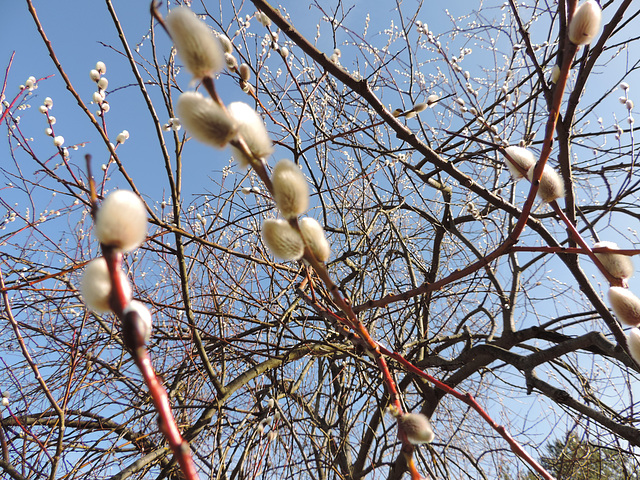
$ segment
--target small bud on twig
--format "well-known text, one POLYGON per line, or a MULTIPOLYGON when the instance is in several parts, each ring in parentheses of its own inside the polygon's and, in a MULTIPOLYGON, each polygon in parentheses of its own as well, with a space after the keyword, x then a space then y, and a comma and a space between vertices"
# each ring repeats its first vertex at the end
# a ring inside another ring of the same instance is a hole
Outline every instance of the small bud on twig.
POLYGON ((151 338, 152 324, 151 314, 149 310, 145 305, 138 301, 132 300, 127 308, 124 310, 122 320, 123 337, 126 346, 133 351, 146 345, 151 338))

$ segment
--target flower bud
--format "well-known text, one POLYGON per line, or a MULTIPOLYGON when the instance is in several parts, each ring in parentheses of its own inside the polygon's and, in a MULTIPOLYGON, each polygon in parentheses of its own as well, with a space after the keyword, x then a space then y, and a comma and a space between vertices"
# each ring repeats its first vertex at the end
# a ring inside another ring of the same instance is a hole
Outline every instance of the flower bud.
POLYGON ((417 445, 425 443, 430 443, 434 438, 434 433, 429 419, 424 414, 408 413, 401 415, 398 419, 399 427, 406 436, 408 441, 413 445, 417 445))
POLYGON ((505 151, 508 156, 505 155, 505 162, 514 180, 518 180, 524 177, 521 170, 527 172, 531 167, 535 165, 536 161, 534 154, 528 149, 516 146, 510 146, 505 148, 505 151), (519 170, 516 166, 520 166, 519 170))
POLYGON ((232 44, 230 40, 226 35, 223 34, 218 36, 218 39, 223 49, 224 53, 229 54, 233 53, 233 48, 232 44))
POLYGON ((569 26, 569 40, 576 45, 583 45, 590 44, 595 37, 599 33, 601 22, 602 13, 600 7, 595 0, 588 0, 579 6, 575 11, 569 26))
MULTIPOLYGON (((273 149, 272 143, 264 123, 262 119, 254 109, 244 102, 234 102, 228 105, 228 112, 235 121, 238 127, 238 132, 242 137, 246 143, 250 151, 255 157, 260 158, 266 157, 272 153, 273 149)), ((243 167, 249 165, 250 159, 244 155, 242 151, 232 146, 232 152, 235 159, 243 167)))
POLYGON ((61 147, 64 143, 64 137, 62 136, 56 136, 54 139, 54 145, 57 147, 61 147))
POLYGON ((116 139, 116 143, 118 143, 122 144, 128 139, 130 135, 128 131, 127 130, 123 130, 117 137, 116 139))
POLYGON ((287 221, 280 219, 268 219, 263 222, 262 229, 262 237, 265 244, 275 256, 284 260, 297 260, 302 257, 304 250, 304 244, 301 236, 287 221))
MULTIPOLYGON (((564 197, 565 193, 563 180, 555 170, 550 166, 547 163, 544 168, 537 194, 540 199, 547 203, 551 202, 559 198, 564 197)), ((527 173, 527 178, 532 181, 535 168, 534 164, 527 173)))
MULTIPOLYGON (((631 277, 634 273, 634 267, 630 256, 612 253, 595 253, 596 257, 600 260, 606 270, 614 277, 620 279, 626 279, 631 277)), ((595 244, 592 248, 606 247, 613 250, 619 249, 618 245, 613 242, 607 241, 602 241, 595 244)))
POLYGON ((619 321, 624 324, 630 326, 636 326, 640 325, 640 299, 637 297, 627 289, 622 287, 609 287, 608 295, 611 306, 619 321))
POLYGON ((414 104, 413 111, 416 112, 421 112, 427 108, 429 104, 425 103, 419 103, 415 105, 414 104))
POLYGON ((552 70, 551 77, 551 82, 555 84, 558 80, 560 76, 561 71, 560 66, 556 64, 553 68, 552 70))
POLYGON ((251 71, 249 66, 245 63, 243 63, 239 68, 239 73, 241 77, 245 82, 249 81, 249 80, 251 76, 251 71))
POLYGON ((132 300, 127 308, 123 311, 122 325, 124 341, 126 346, 132 350, 142 347, 150 340, 152 328, 152 320, 150 311, 145 305, 138 301, 132 300))
MULTIPOLYGON (((109 302, 112 290, 112 286, 106 261, 102 256, 89 262, 83 274, 81 282, 81 293, 84 302, 89 309, 98 312, 106 312, 111 310, 109 302)), ((123 271, 119 270, 118 274, 122 283, 127 303, 131 297, 131 287, 123 271)))
POLYGON ((299 228, 305 242, 312 252, 316 259, 320 262, 326 262, 330 255, 330 245, 326 239, 324 231, 321 225, 314 219, 306 216, 299 221, 299 228))
POLYGON ((147 231, 147 214, 143 203, 135 193, 127 190, 116 190, 107 196, 101 205, 97 213, 95 223, 95 235, 103 245, 115 248, 123 252, 127 252, 136 249, 146 239, 147 231))
POLYGON ((283 216, 288 219, 295 217, 306 211, 308 207, 308 202, 309 192, 307 182, 298 166, 289 160, 283 159, 276 164, 273 171, 272 178, 274 197, 275 201, 283 216))
POLYGON ((166 18, 166 24, 180 57, 189 71, 197 78, 209 76, 221 70, 224 64, 222 49, 220 43, 206 23, 198 19, 194 13, 187 7, 178 7, 171 9, 166 18))
POLYGON ((90 72, 90 77, 94 82, 98 82, 100 78, 100 74, 97 70, 93 69, 90 72))
POLYGON ((627 338, 629 350, 633 359, 640 365, 640 329, 634 327, 631 329, 627 338))
POLYGON ((177 106, 179 117, 186 128, 193 137, 202 142, 217 148, 224 148, 229 141, 236 134, 236 126, 230 115, 216 102, 203 96, 197 92, 186 92, 180 95, 177 106))
POLYGON ((106 66, 104 62, 100 61, 99 60, 96 64, 95 69, 101 74, 105 74, 106 72, 106 66))
POLYGON ((99 88, 102 90, 106 90, 108 86, 108 81, 106 77, 103 77, 99 79, 97 83, 99 88))
POLYGON ((441 98, 437 95, 433 94, 431 95, 429 95, 427 99, 427 104, 431 107, 433 107, 440 99, 441 98))

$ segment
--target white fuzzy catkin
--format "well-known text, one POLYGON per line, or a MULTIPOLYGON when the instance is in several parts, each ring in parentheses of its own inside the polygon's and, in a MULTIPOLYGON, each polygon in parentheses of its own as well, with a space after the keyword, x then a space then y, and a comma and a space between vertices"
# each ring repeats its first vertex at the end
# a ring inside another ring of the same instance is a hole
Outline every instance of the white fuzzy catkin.
POLYGON ((307 181, 297 165, 288 159, 282 159, 275 165, 272 176, 272 181, 275 201, 283 216, 288 219, 295 217, 303 213, 307 210, 309 202, 309 191, 307 181))
POLYGON ((611 306, 619 321, 624 324, 630 326, 636 326, 640 325, 640 299, 627 289, 622 287, 609 287, 608 295, 611 306))
MULTIPOLYGON (((232 102, 227 108, 229 113, 236 123, 238 127, 238 132, 243 138, 252 154, 258 158, 262 158, 266 157, 272 153, 273 149, 272 143, 263 121, 256 111, 250 106, 243 102, 232 102)), ((232 146, 232 154, 241 167, 247 167, 251 160, 238 149, 232 146)))
POLYGON ((402 430, 406 435, 409 442, 415 445, 430 443, 434 438, 434 433, 429 419, 424 414, 408 413, 398 417, 398 422, 402 430))
MULTIPOLYGON (((86 267, 82 277, 80 290, 84 302, 89 309, 98 312, 106 312, 111 310, 109 302, 112 289, 111 282, 106 261, 102 256, 91 261, 86 267)), ((131 298, 131 287, 124 273, 125 272, 119 271, 127 303, 131 298)))
POLYGON ((178 54, 188 70, 198 79, 209 76, 221 70, 224 65, 223 52, 219 41, 206 23, 197 18, 195 14, 187 7, 179 7, 171 9, 166 18, 166 24, 176 47, 178 54))
POLYGON ((299 225, 300 231, 306 243, 311 250, 316 259, 321 262, 326 262, 329 258, 331 250, 322 227, 314 218, 306 217, 299 220, 299 225))
POLYGON ((588 0, 580 5, 575 11, 569 26, 569 38, 571 42, 577 45, 585 45, 591 43, 600 30, 602 15, 601 8, 595 0, 588 0))
MULTIPOLYGON (((631 257, 626 255, 611 253, 595 253, 596 256, 600 261, 608 272, 614 277, 620 279, 627 279, 634 275, 634 267, 631 257)), ((594 244, 593 248, 606 247, 613 250, 620 249, 616 243, 608 241, 602 241, 594 244)))
POLYGON ((505 151, 510 157, 505 156, 505 162, 510 172, 513 179, 518 180, 525 177, 520 171, 516 166, 516 165, 526 172, 537 162, 533 152, 525 148, 516 146, 510 146, 505 148, 505 151))
POLYGON ((139 247, 146 238, 147 230, 147 212, 141 199, 133 192, 126 190, 116 190, 107 196, 101 205, 96 215, 95 230, 96 237, 103 245, 115 248, 123 252, 127 252, 139 247))
POLYGON ((636 328, 632 328, 629 333, 628 338, 628 344, 629 350, 633 359, 640 365, 640 329, 636 328))
POLYGON ((262 239, 273 255, 284 260, 297 260, 301 258, 304 252, 304 244, 301 236, 287 221, 280 219, 268 219, 263 222, 262 229, 262 239))
MULTIPOLYGON (((559 174, 550 166, 547 163, 544 168, 537 194, 539 198, 548 203, 560 198, 564 197, 565 194, 563 181, 559 174)), ((527 173, 527 178, 532 181, 535 168, 534 164, 527 173)))
POLYGON ((142 338, 145 344, 149 342, 152 330, 152 318, 149 309, 142 303, 133 299, 125 310, 124 309, 123 315, 127 315, 133 312, 137 313, 138 320, 136 327, 142 338))
POLYGON ((233 119, 223 108, 223 107, 213 100, 205 97, 197 92, 185 92, 180 95, 177 105, 177 110, 181 121, 191 135, 199 141, 217 148, 224 148, 238 130, 233 119))

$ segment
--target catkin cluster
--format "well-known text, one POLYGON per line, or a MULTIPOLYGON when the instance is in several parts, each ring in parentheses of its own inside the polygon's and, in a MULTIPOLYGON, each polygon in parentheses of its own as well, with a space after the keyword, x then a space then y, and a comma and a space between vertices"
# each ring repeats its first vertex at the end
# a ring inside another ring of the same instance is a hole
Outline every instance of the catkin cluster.
MULTIPOLYGON (((185 92, 179 97, 177 109, 181 122, 192 136, 201 142, 220 149, 230 144, 233 156, 241 167, 252 166, 261 168, 265 159, 273 153, 273 146, 262 118, 251 106, 243 102, 234 102, 224 106, 217 98, 209 99, 196 92, 185 92)), ((322 227, 313 218, 303 218, 298 222, 297 217, 305 212, 309 205, 309 194, 307 182, 299 167, 289 160, 281 160, 274 167, 271 179, 273 196, 277 206, 284 219, 265 219, 262 228, 263 241, 276 257, 286 260, 299 260, 304 256, 306 246, 317 261, 326 262, 330 254, 330 249, 322 227)), ((169 12, 166 23, 179 55, 188 70, 198 79, 206 79, 213 84, 213 75, 222 69, 223 65, 228 65, 233 46, 227 37, 215 37, 207 25, 199 19, 186 7, 178 7, 169 12)), ((247 82, 251 76, 249 66, 242 64, 238 71, 243 82, 247 82)))
MULTIPOLYGON (((130 191, 118 190, 107 196, 98 210, 95 220, 95 233, 103 248, 108 248, 121 253, 128 252, 139 247, 146 238, 147 230, 147 218, 144 204, 137 195, 130 191)), ((114 310, 117 299, 113 298, 114 282, 112 282, 107 261, 103 256, 90 261, 83 274, 80 288, 83 299, 88 308, 97 312, 106 312, 114 310)), ((124 272, 120 269, 115 280, 121 288, 126 306, 122 314, 123 331, 126 344, 134 348, 142 346, 150 339, 152 325, 150 312, 143 304, 132 299, 132 288, 124 272)))
MULTIPOLYGON (((504 156, 506 165, 515 181, 526 177, 529 181, 533 181, 533 176, 536 164, 536 159, 533 152, 525 148, 516 146, 509 146, 504 149, 504 156)), ((564 183, 561 177, 552 167, 547 164, 544 168, 537 194, 540 199, 548 203, 565 196, 564 183)))

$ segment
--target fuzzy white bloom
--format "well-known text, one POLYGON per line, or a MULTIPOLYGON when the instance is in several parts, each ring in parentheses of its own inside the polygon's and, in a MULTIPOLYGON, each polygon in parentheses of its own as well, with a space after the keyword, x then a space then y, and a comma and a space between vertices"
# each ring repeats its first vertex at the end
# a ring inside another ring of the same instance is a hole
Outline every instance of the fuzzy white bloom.
POLYGON ((223 49, 224 53, 231 54, 233 51, 233 47, 231 42, 229 38, 225 35, 220 35, 219 34, 218 39, 223 49))
MULTIPOLYGON (((563 180, 557 172, 550 165, 546 164, 543 171, 537 194, 539 198, 548 203, 560 198, 564 197, 565 193, 563 180)), ((527 178, 531 181, 533 178, 533 174, 536 166, 534 164, 527 173, 527 178)))
POLYGON ((223 69, 224 62, 221 45, 207 24, 202 21, 187 7, 178 7, 171 9, 166 18, 166 24, 180 57, 189 71, 197 78, 209 76, 223 69))
POLYGON ((229 53, 225 53, 224 55, 225 61, 227 68, 231 71, 236 71, 238 67, 237 58, 236 60, 235 56, 229 53))
POLYGON ((54 139, 54 145, 57 147, 61 147, 64 143, 64 137, 62 136, 56 136, 54 139))
POLYGON ((39 108, 40 113, 45 114, 47 113, 49 109, 44 105, 40 105, 39 108))
POLYGON ((284 260, 297 260, 302 257, 304 250, 304 244, 301 236, 287 221, 280 219, 268 219, 263 222, 262 229, 262 237, 265 244, 275 256, 284 260))
MULTIPOLYGON (((601 262, 607 271, 615 278, 624 279, 630 278, 634 273, 634 267, 631 257, 626 255, 611 253, 595 253, 596 256, 601 262)), ((602 241, 594 244, 593 248, 606 247, 613 250, 620 249, 616 243, 608 241, 602 241)))
POLYGON ((225 111, 221 105, 211 99, 205 97, 197 92, 186 92, 180 95, 177 105, 177 109, 179 117, 186 128, 193 137, 202 142, 217 148, 224 148, 229 141, 235 134, 237 129, 233 118, 225 111))
POLYGON ((629 84, 625 82, 621 82, 623 83, 620 83, 619 87, 625 91, 627 91, 629 88, 629 84))
POLYGON ((458 97, 455 101, 459 106, 463 107, 465 104, 465 100, 463 98, 458 97))
POLYGON ((622 287, 609 287, 608 296, 611 306, 619 321, 624 324, 630 326, 636 326, 640 325, 640 299, 627 289, 622 287))
POLYGON ((558 80, 560 76, 561 71, 560 66, 556 64, 553 68, 552 70, 551 77, 551 82, 555 84, 558 80))
POLYGON ((116 139, 116 143, 123 144, 129 137, 130 136, 128 131, 127 130, 123 130, 117 137, 116 139))
POLYGON ((316 259, 321 262, 326 262, 330 255, 331 251, 329 243, 326 239, 324 231, 321 225, 314 219, 310 217, 304 217, 299 222, 300 231, 306 243, 311 250, 316 259))
POLYGON ((49 127, 48 126, 45 130, 45 134, 48 136, 51 136, 53 134, 53 130, 49 127))
POLYGON ((282 47, 280 50, 281 57, 282 56, 285 60, 289 55, 289 49, 286 47, 282 47))
MULTIPOLYGON (((102 256, 89 262, 82 276, 81 285, 81 294, 84 302, 89 309, 98 312, 106 312, 112 310, 109 304, 112 288, 106 261, 102 256)), ((131 299, 131 286, 123 271, 119 271, 120 279, 124 288, 124 291, 127 302, 131 299)))
POLYGON ((628 337, 627 336, 629 350, 633 359, 640 364, 640 329, 634 327, 630 331, 628 337))
MULTIPOLYGON (((257 112, 250 106, 243 102, 234 102, 228 105, 228 112, 235 121, 238 127, 238 132, 243 138, 252 154, 256 157, 261 158, 267 157, 272 153, 273 149, 272 143, 263 121, 257 112)), ((246 166, 251 162, 240 150, 232 146, 232 154, 241 166, 246 166)))
POLYGON ((108 86, 108 81, 106 77, 103 77, 99 79, 98 84, 98 88, 100 88, 102 90, 106 90, 108 86))
POLYGON ((94 82, 98 82, 100 78, 100 74, 97 70, 93 69, 90 72, 90 77, 94 82))
POLYGON ((152 320, 151 313, 147 307, 142 303, 133 299, 125 310, 122 315, 126 318, 124 323, 125 327, 125 333, 132 333, 136 336, 139 336, 140 340, 145 344, 150 340, 152 329, 152 320))
POLYGON ((307 210, 309 202, 309 193, 307 181, 297 165, 289 160, 283 159, 276 164, 273 171, 272 178, 274 197, 276 203, 282 214, 286 218, 294 218, 307 210))
POLYGON ((245 63, 244 63, 240 65, 239 69, 239 73, 241 77, 245 82, 249 81, 249 80, 251 76, 251 71, 249 66, 245 63))
POLYGON ((440 98, 438 95, 434 94, 427 96, 427 104, 431 107, 437 103, 440 99, 440 98))
POLYGON ((95 228, 95 235, 102 244, 127 252, 136 249, 146 239, 147 231, 147 212, 141 199, 133 192, 126 190, 116 190, 107 196, 102 203, 96 215, 95 228))
POLYGON ((106 66, 104 62, 100 61, 99 60, 96 64, 95 69, 96 70, 101 74, 105 74, 106 72, 106 66))
POLYGON ((408 413, 398 417, 398 422, 402 430, 406 435, 409 442, 415 445, 430 443, 434 438, 434 433, 430 421, 425 415, 417 413, 408 413))
POLYGON ((415 111, 412 110, 407 113, 406 113, 405 117, 408 119, 410 119, 416 116, 417 115, 415 111))
POLYGON ((100 105, 102 112, 106 113, 110 110, 110 106, 108 102, 104 101, 103 101, 101 105, 100 105))
POLYGON ((92 101, 95 103, 101 103, 104 99, 104 98, 100 92, 94 92, 92 97, 92 101))
POLYGON ((513 179, 518 180, 525 177, 521 172, 523 169, 526 173, 537 162, 533 152, 525 148, 517 146, 510 146, 505 148, 505 151, 510 157, 505 156, 505 162, 510 172, 513 179), (516 167, 519 166, 521 170, 516 167))
POLYGON ((46 97, 43 102, 43 105, 50 109, 52 108, 53 102, 51 98, 50 97, 46 97))
POLYGON ((602 15, 601 8, 595 0, 588 0, 580 5, 575 11, 569 26, 569 38, 571 42, 577 45, 583 45, 590 44, 600 30, 602 15))
POLYGON ((626 108, 630 111, 634 108, 634 104, 632 100, 631 99, 627 99, 625 103, 626 108))

